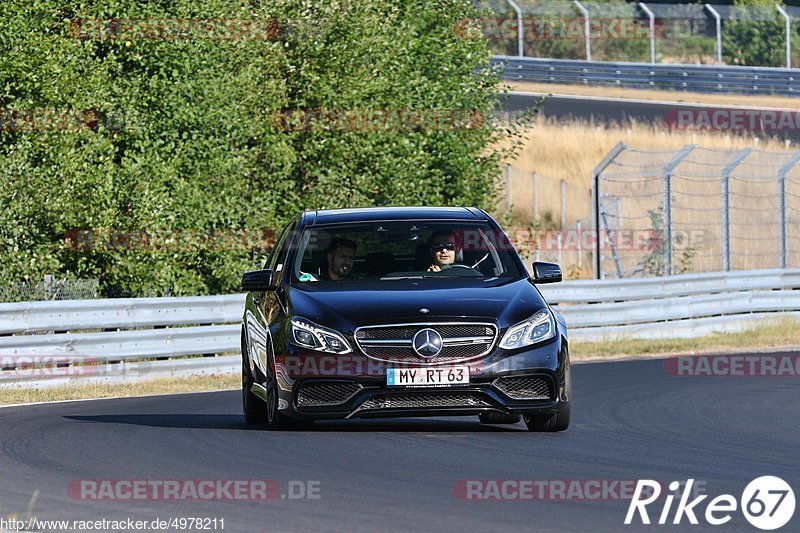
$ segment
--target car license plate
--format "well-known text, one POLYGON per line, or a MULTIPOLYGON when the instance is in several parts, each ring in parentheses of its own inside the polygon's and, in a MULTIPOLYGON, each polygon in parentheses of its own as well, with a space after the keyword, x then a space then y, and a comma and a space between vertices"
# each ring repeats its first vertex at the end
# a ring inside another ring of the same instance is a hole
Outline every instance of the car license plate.
POLYGON ((457 367, 423 368, 391 368, 387 369, 387 377, 386 382, 387 386, 411 386, 409 387, 444 386, 469 384, 469 366, 459 366, 457 367))

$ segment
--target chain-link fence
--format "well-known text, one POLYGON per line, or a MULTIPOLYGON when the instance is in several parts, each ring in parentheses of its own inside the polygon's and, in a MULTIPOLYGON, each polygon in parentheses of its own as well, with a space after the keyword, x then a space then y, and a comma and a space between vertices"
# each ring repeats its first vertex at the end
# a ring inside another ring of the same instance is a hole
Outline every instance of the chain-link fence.
POLYGON ((776 5, 743 6, 698 4, 675 4, 642 2, 573 0, 479 0, 475 2, 485 13, 478 23, 493 52, 498 55, 538 58, 633 62, 747 65, 752 66, 793 67, 800 61, 800 7, 776 5))
POLYGON ((93 299, 100 298, 99 281, 94 279, 79 279, 75 280, 65 279, 58 279, 51 275, 46 275, 41 283, 27 283, 23 282, 0 286, 0 302, 42 301, 49 300, 93 299))
POLYGON ((506 223, 510 238, 526 259, 556 262, 562 265, 569 278, 592 277, 593 257, 591 232, 592 218, 591 189, 563 178, 555 177, 509 164, 505 166, 503 190, 500 195, 504 203, 502 207, 509 219, 506 223))
POLYGON ((594 221, 600 231, 596 233, 594 247, 601 252, 595 259, 595 273, 598 278, 618 278, 636 276, 656 276, 683 273, 771 268, 800 268, 800 152, 768 152, 748 148, 740 151, 716 150, 689 145, 680 150, 637 150, 620 143, 597 168, 594 176, 595 190, 594 221))

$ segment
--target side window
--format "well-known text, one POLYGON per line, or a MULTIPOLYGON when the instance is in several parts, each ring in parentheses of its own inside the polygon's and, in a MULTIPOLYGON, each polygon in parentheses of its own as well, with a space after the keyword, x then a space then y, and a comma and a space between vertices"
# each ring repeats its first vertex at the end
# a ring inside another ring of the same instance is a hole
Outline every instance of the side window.
POLYGON ((283 229, 279 237, 264 266, 265 269, 269 268, 270 269, 275 270, 278 263, 278 259, 284 255, 285 249, 284 251, 285 245, 288 245, 287 241, 287 237, 293 233, 292 229, 294 226, 294 222, 291 222, 283 229))

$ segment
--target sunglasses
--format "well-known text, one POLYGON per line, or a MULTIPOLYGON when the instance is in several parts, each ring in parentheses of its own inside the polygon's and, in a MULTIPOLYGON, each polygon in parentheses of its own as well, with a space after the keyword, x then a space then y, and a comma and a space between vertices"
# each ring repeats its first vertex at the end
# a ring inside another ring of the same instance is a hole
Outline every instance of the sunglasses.
POLYGON ((431 245, 431 249, 438 251, 449 250, 454 250, 455 248, 455 244, 451 242, 446 242, 442 243, 439 243, 431 245))

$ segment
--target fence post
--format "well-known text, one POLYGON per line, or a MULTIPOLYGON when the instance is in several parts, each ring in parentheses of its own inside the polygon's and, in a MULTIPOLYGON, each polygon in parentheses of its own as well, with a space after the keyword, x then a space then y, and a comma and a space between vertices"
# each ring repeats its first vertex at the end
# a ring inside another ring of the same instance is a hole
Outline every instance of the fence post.
POLYGON ((730 254, 731 256, 730 245, 730 177, 733 171, 749 154, 753 148, 746 148, 735 154, 731 161, 724 168, 722 172, 722 260, 724 271, 730 271, 731 267, 730 254))
POLYGON ((775 7, 785 19, 785 36, 786 44, 785 42, 786 54, 786 68, 791 68, 791 21, 790 17, 783 7, 779 3, 775 7))
POLYGON ((650 60, 651 64, 655 64, 655 34, 654 25, 655 17, 653 12, 647 7, 645 3, 639 2, 638 4, 643 11, 647 14, 649 19, 650 41, 650 60))
POLYGON ((586 61, 592 61, 591 51, 590 28, 590 15, 588 11, 578 0, 574 0, 575 4, 584 16, 585 38, 586 61))
POLYGON ((517 35, 518 47, 518 57, 524 57, 524 52, 523 23, 522 12, 520 8, 514 0, 506 0, 509 5, 514 9, 517 15, 518 27, 517 35))
POLYGON ((54 275, 50 274, 44 275, 43 284, 44 291, 46 295, 46 300, 53 300, 55 293, 55 279, 54 275))
POLYGON ((565 189, 565 179, 562 178, 560 183, 561 205, 561 229, 563 230, 566 226, 566 212, 565 189))
POLYGON ((716 21, 716 48, 717 64, 720 65, 722 64, 721 37, 721 17, 717 11, 709 4, 705 4, 705 6, 714 17, 716 21))
POLYGON ((577 245, 578 266, 581 271, 582 269, 582 256, 583 252, 582 239, 582 235, 581 220, 577 220, 576 226, 578 246, 577 245))
POLYGON ((562 262, 562 233, 560 230, 557 236, 557 248, 558 246, 557 262, 560 266, 562 262))
POLYGON ((512 196, 511 192, 512 186, 512 182, 511 165, 507 163, 506 167, 507 187, 507 208, 510 213, 512 209, 512 196))
POLYGON ((601 204, 600 177, 602 173, 615 158, 627 147, 625 143, 620 141, 593 170, 592 175, 592 182, 593 200, 592 204, 593 210, 593 217, 595 228, 595 275, 596 279, 603 279, 601 249, 602 251, 601 222, 601 204))
POLYGON ((538 175, 536 171, 534 171, 533 176, 533 210, 534 220, 538 221, 539 217, 538 202, 538 175))
POLYGON ((784 166, 779 170, 778 177, 779 222, 780 244, 780 268, 787 268, 787 211, 785 187, 786 174, 800 161, 800 151, 794 153, 784 166))
POLYGON ((664 168, 663 175, 663 232, 663 239, 666 271, 666 275, 672 275, 672 244, 671 237, 672 233, 671 206, 672 208, 671 189, 671 176, 673 171, 681 162, 695 147, 695 145, 688 145, 682 149, 678 153, 664 168))

